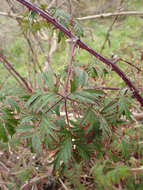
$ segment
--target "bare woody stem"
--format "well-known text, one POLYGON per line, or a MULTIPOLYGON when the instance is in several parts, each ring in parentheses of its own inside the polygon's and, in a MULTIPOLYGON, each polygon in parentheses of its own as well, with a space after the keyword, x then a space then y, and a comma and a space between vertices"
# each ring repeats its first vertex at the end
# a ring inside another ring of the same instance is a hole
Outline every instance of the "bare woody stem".
POLYGON ((84 21, 84 20, 95 19, 102 18, 100 19, 105 18, 111 17, 122 16, 142 16, 143 15, 143 11, 139 12, 141 11, 122 11, 120 12, 108 13, 104 13, 96 15, 87 16, 79 18, 77 18, 77 20, 84 21))
MULTIPOLYGON (((114 64, 114 63, 103 56, 88 46, 79 39, 78 39, 77 43, 80 48, 84 49, 101 61, 108 65, 108 66, 112 67, 113 70, 124 80, 126 84, 130 89, 133 93, 134 97, 140 102, 141 106, 143 106, 143 99, 139 93, 137 89, 127 77, 119 67, 114 64)), ((70 38, 72 39, 76 39, 77 37, 71 33, 71 31, 66 28, 58 22, 57 21, 56 19, 52 17, 46 12, 41 9, 35 5, 31 3, 26 0, 16 0, 25 6, 29 9, 34 11, 36 12, 44 18, 49 22, 53 24, 54 26, 65 34, 70 38)))
POLYGON ((0 56, 1 60, 5 63, 3 64, 7 64, 6 65, 10 70, 11 71, 15 72, 13 73, 19 78, 17 79, 21 79, 20 80, 28 92, 32 93, 32 89, 31 89, 26 81, 13 67, 7 60, 3 55, 4 54, 0 53, 0 56))

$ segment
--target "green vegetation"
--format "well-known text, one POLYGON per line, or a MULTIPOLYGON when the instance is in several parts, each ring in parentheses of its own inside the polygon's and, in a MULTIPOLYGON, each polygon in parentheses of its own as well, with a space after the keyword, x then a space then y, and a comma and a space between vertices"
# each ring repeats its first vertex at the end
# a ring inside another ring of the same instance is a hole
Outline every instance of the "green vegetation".
MULTIPOLYGON (((43 190, 49 189, 102 190, 116 189, 131 190, 139 190, 143 189, 143 139, 142 135, 143 129, 142 112, 142 108, 136 99, 136 94, 129 90, 128 87, 116 72, 88 52, 77 46, 77 42, 71 41, 59 30, 58 30, 51 24, 43 19, 32 10, 25 10, 10 3, 14 10, 18 9, 12 13, 23 17, 19 19, 9 18, 0 16, 0 22, 3 26, 0 32, 2 45, 0 49, 0 145, 0 190, 6 189, 11 190, 34 189, 43 190)), ((113 22, 114 18, 110 18, 81 21, 75 20, 75 16, 69 8, 67 3, 60 8, 55 4, 49 10, 50 14, 61 24, 67 28, 89 46, 98 52, 100 52, 120 68, 132 82, 143 96, 143 87, 142 82, 143 78, 142 53, 142 29, 143 27, 142 16, 123 16, 118 18, 107 36, 109 28, 113 22), (108 37, 104 46, 103 48, 104 41, 108 37)), ((95 2, 100 12, 115 12, 115 5, 109 6, 111 3, 103 0, 95 2)), ((143 5, 141 1, 130 1, 126 0, 121 6, 127 10, 140 10, 143 5)), ((78 8, 78 17, 84 16, 83 11, 94 14, 91 10, 87 11, 87 2, 81 1, 78 8)), ((39 7, 45 10, 48 4, 36 2, 39 7)), ((95 7, 94 3, 89 1, 89 7, 95 7)))

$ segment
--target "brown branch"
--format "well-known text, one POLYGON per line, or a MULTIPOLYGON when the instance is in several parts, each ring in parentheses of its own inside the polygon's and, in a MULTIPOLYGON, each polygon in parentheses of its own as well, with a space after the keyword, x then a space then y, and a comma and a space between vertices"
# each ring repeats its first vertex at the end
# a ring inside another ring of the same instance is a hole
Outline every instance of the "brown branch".
POLYGON ((67 107, 67 99, 65 98, 64 104, 65 110, 65 114, 67 122, 68 129, 70 129, 69 118, 67 107))
POLYGON ((108 13, 104 13, 96 15, 87 16, 79 18, 76 19, 79 20, 80 20, 80 21, 92 19, 103 18, 113 17, 120 16, 142 16, 143 15, 143 11, 123 11, 121 12, 108 13))
MULTIPOLYGON (((101 61, 105 63, 105 64, 109 66, 124 80, 126 84, 130 89, 133 93, 134 97, 140 102, 141 106, 143 106, 143 99, 141 95, 139 94, 138 90, 128 78, 119 67, 114 64, 114 63, 103 56, 88 46, 79 39, 77 42, 78 46, 83 49, 84 49, 101 61)), ((70 38, 72 39, 76 39, 77 37, 71 33, 71 31, 66 28, 62 25, 54 18, 51 16, 46 12, 30 2, 26 0, 16 0, 25 6, 30 10, 32 10, 36 12, 44 18, 49 22, 55 26, 55 27, 61 31, 70 38)))
POLYGON ((24 16, 20 16, 16 14, 14 14, 10 12, 0 12, 0 16, 4 16, 16 19, 22 19, 23 17, 24 16))
POLYGON ((0 53, 0 57, 2 60, 5 65, 6 63, 6 65, 10 70, 14 72, 14 73, 18 78, 19 80, 20 78, 20 82, 21 81, 28 92, 32 93, 32 89, 31 89, 26 81, 13 67, 7 60, 3 55, 4 54, 0 53))
POLYGON ((119 60, 120 61, 124 62, 133 67, 137 69, 139 73, 140 72, 143 72, 143 70, 138 67, 134 65, 130 62, 121 58, 119 58, 116 60, 115 61, 116 64, 119 60))
POLYGON ((110 33, 112 30, 112 29, 118 18, 118 17, 117 15, 114 19, 107 32, 106 35, 105 39, 101 48, 100 52, 101 54, 104 49, 107 41, 108 41, 109 46, 110 48, 110 40, 109 36, 110 38, 110 33))

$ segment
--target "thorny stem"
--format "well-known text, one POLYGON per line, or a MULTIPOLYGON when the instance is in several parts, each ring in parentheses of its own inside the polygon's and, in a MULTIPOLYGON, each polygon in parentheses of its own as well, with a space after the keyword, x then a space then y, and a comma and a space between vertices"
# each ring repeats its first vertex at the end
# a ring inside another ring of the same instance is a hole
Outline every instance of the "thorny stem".
POLYGON ((24 86, 27 90, 28 92, 32 93, 32 89, 31 89, 26 81, 13 67, 6 59, 3 55, 4 54, 0 53, 0 57, 2 60, 7 66, 11 71, 13 71, 18 78, 19 80, 20 78, 20 80, 24 85, 24 86))
MULTIPOLYGON (((143 99, 141 95, 139 93, 137 89, 133 84, 127 77, 120 68, 116 66, 113 62, 109 60, 100 54, 96 52, 96 51, 89 47, 85 44, 79 39, 77 42, 80 48, 84 49, 101 61, 108 65, 108 66, 112 67, 113 70, 124 80, 126 84, 130 89, 133 93, 134 97, 140 102, 141 106, 143 106, 143 99)), ((51 17, 49 14, 38 7, 31 3, 26 0, 16 0, 25 6, 27 6, 27 8, 31 9, 36 12, 44 18, 49 22, 51 23, 57 28, 69 37, 69 38, 73 39, 77 38, 71 32, 71 31, 66 28, 58 22, 57 22, 55 18, 51 17)))

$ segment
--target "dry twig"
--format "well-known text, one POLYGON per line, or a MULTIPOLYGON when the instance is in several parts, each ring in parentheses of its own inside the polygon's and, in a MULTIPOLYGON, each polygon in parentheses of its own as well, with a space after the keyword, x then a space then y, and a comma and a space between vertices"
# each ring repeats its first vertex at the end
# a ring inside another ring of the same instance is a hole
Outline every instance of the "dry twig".
POLYGON ((76 19, 82 21, 84 20, 95 19, 103 18, 101 19, 110 17, 123 16, 142 16, 143 15, 143 11, 122 11, 120 12, 108 13, 104 13, 96 15, 87 16, 79 18, 76 19))

